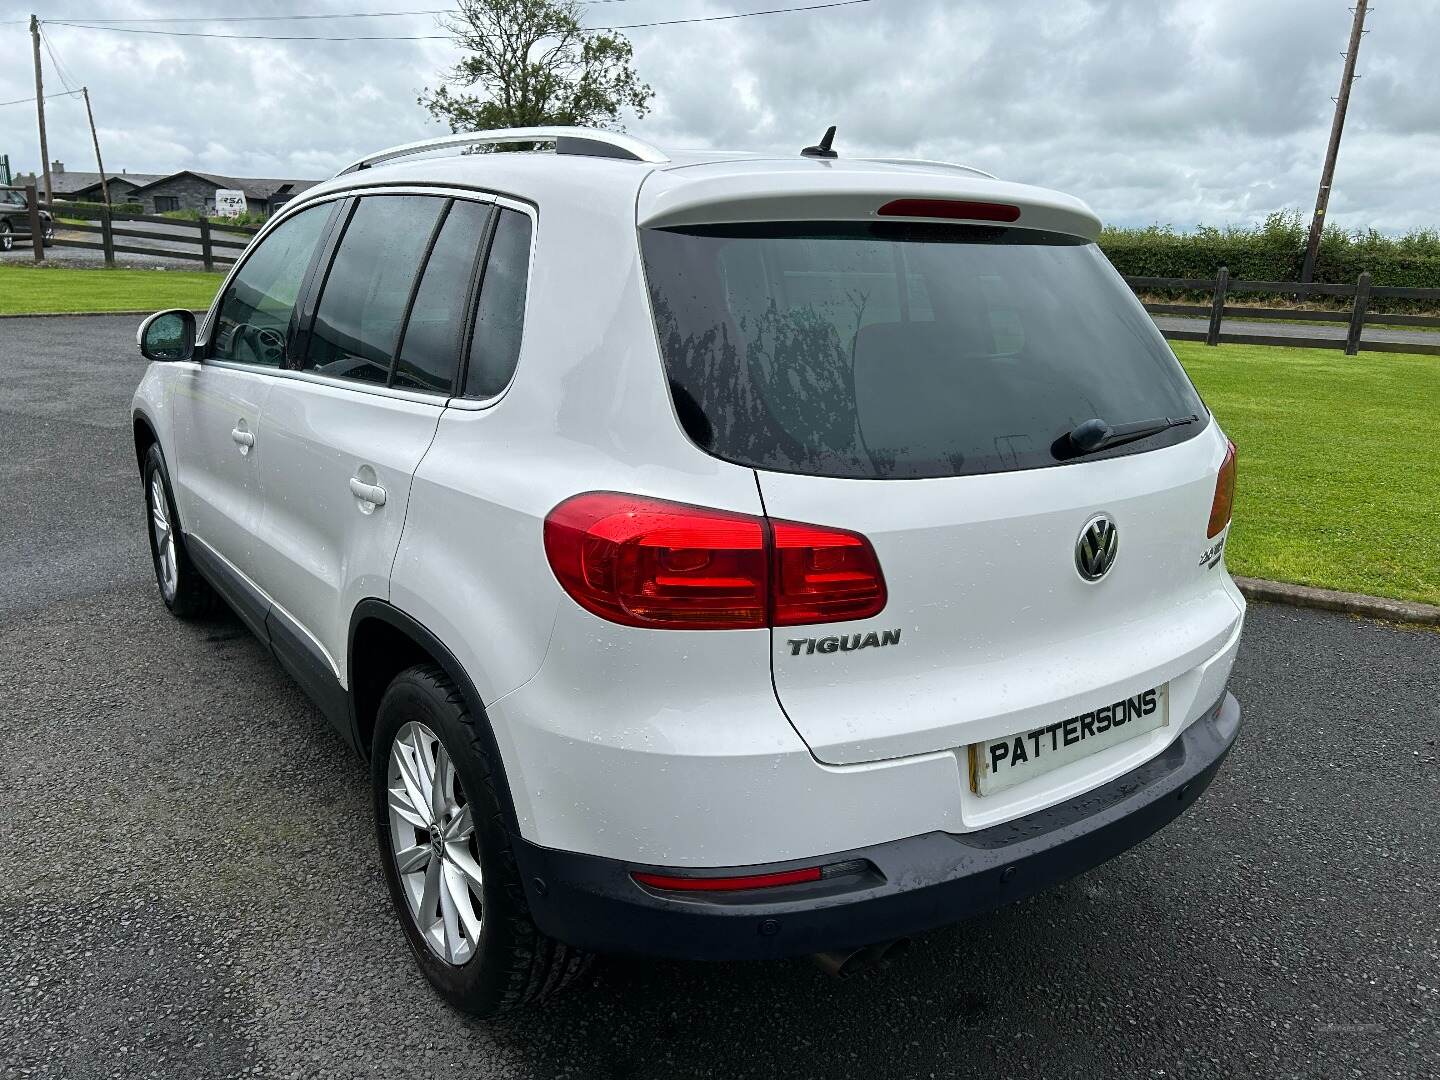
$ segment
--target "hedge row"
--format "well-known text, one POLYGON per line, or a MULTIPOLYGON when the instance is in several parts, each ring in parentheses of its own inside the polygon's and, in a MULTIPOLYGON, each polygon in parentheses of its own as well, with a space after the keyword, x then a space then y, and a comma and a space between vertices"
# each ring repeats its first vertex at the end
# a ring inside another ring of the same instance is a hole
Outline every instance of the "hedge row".
MULTIPOLYGON (((1294 281, 1299 279, 1308 231, 1298 210, 1271 214, 1262 225, 1221 229, 1202 227, 1191 233, 1178 233, 1166 225, 1139 229, 1105 229, 1099 244, 1123 275, 1134 276, 1213 278, 1219 266, 1227 266, 1232 280, 1294 281)), ((1322 239, 1315 275, 1316 282, 1353 284, 1363 270, 1371 273, 1373 284, 1404 287, 1440 288, 1440 232, 1425 230, 1393 238, 1374 232, 1351 233, 1329 228, 1322 239)))
MULTIPOLYGON (((54 211, 58 216, 89 220, 99 220, 102 212, 105 208, 103 203, 74 200, 57 200, 53 205, 54 211)), ((109 208, 115 213, 127 213, 140 214, 144 212, 142 205, 138 203, 120 203, 116 202, 109 208)))

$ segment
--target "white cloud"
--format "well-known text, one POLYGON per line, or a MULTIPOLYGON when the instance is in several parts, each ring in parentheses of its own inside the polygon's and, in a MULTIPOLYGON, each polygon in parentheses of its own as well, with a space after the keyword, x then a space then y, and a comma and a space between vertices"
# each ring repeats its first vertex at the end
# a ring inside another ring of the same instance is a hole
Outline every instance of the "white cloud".
MULTIPOLYGON (((1063 188, 1087 199, 1106 220, 1123 223, 1219 224, 1257 219, 1275 208, 1311 205, 1350 19, 1345 0, 877 0, 857 8, 632 31, 638 69, 657 91, 654 111, 629 130, 664 145, 753 148, 793 154, 836 122, 841 152, 903 154, 966 161, 1006 177, 1063 188)), ((51 25, 48 34, 73 78, 91 86, 108 167, 151 172, 187 168, 242 174, 320 178, 367 151, 437 130, 414 98, 457 58, 446 42, 252 42, 105 33, 51 25)), ((1411 0, 1378 7, 1370 18, 1330 212, 1336 223, 1396 230, 1436 223, 1435 176, 1440 170, 1440 96, 1431 92, 1434 41, 1440 38, 1440 0, 1411 0)), ((225 10, 226 14, 288 14, 297 8, 274 0, 195 0, 194 6, 134 0, 74 0, 54 15, 129 17, 225 10)), ((777 6, 763 0, 629 0, 590 7, 592 24, 631 22, 777 6)), ((175 26, 219 32, 436 33, 433 17, 175 26)), ((51 154, 77 169, 94 169, 82 104, 68 97, 50 103, 51 154)), ((0 107, 0 149, 23 167, 37 161, 33 108, 0 107)), ((23 13, 0 8, 0 39, 11 43, 7 55, 29 58, 23 13)), ((33 93, 29 64, 0 66, 0 101, 33 93)), ((304 12, 438 6, 434 3, 308 0, 304 12)))

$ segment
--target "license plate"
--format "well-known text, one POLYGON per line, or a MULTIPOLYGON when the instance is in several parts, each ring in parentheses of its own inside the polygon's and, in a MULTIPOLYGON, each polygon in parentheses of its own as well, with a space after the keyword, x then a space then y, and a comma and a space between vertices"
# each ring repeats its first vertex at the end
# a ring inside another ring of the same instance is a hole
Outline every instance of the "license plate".
POLYGON ((1011 736, 973 744, 969 748, 971 789, 979 795, 991 795, 1117 744, 1155 730, 1168 723, 1168 686, 1162 685, 1129 698, 1099 707, 1091 711, 1011 736))

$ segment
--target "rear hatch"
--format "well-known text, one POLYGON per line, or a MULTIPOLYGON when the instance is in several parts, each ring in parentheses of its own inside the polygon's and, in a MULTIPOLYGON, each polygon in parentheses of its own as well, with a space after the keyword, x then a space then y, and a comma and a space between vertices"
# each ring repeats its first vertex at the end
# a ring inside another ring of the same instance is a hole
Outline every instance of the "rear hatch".
MULTIPOLYGON (((850 764, 960 747, 1035 729, 1165 688, 1225 646, 1239 618, 1208 524, 1226 444, 1177 361, 1137 301, 1085 233, 1018 225, 875 219, 861 221, 693 223, 641 230, 647 277, 677 414, 693 440, 712 455, 754 468, 767 515, 862 532, 874 546, 889 594, 883 612, 862 622, 776 628, 772 650, 775 691, 787 715, 820 761, 850 764), (1166 418, 1177 423, 1140 438, 1085 452, 1068 434, 1086 421, 1099 419, 1112 427, 1166 418), (1096 581, 1082 575, 1076 556, 1086 526, 1102 515, 1115 525, 1114 564, 1096 581)), ((1209 704, 1175 700, 1172 709, 1209 704)))

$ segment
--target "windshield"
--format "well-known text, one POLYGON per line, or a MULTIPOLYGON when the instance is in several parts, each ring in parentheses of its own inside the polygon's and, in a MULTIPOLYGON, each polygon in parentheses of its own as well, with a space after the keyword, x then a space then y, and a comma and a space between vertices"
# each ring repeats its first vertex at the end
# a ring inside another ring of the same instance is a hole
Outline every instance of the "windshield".
MULTIPOLYGON (((826 476, 886 479, 952 476, 1058 465, 1052 445, 1080 422, 1096 417, 1114 426, 1147 418, 1206 414, 1196 392, 1146 312, 1095 245, 1073 237, 1005 227, 876 223, 798 224, 642 230, 643 254, 661 346, 678 415, 692 439, 714 455, 751 467, 826 476)), ((1088 460, 1148 450, 1194 437, 1203 425, 1188 425, 1092 455, 1088 460)))

